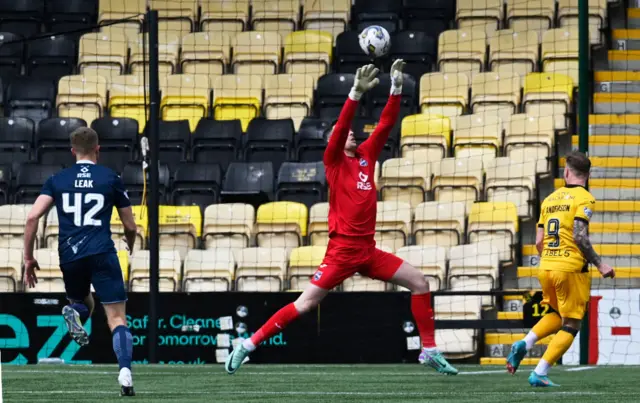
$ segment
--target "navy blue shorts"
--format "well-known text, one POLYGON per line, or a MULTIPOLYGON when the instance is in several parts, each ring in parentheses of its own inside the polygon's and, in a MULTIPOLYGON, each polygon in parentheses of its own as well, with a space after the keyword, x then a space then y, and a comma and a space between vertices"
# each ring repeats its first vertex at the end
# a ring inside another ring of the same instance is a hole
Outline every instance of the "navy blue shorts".
POLYGON ((126 301, 126 293, 120 264, 116 253, 104 253, 86 257, 61 265, 67 298, 74 301, 82 301, 90 294, 90 287, 92 283, 101 303, 106 304, 121 302, 126 301))

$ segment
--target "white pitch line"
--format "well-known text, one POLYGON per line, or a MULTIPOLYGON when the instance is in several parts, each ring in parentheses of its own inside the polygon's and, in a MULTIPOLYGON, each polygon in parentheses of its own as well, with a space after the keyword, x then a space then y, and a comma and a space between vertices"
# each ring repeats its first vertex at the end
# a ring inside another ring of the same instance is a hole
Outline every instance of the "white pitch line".
POLYGON ((568 368, 564 371, 570 372, 574 372, 590 370, 596 369, 598 367, 592 366, 587 366, 585 367, 568 368))

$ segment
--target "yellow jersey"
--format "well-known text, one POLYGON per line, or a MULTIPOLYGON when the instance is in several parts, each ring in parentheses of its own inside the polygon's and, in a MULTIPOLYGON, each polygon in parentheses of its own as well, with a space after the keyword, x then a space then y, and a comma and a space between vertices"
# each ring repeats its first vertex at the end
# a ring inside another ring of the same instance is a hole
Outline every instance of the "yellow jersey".
POLYGON ((566 272, 588 272, 588 264, 575 242, 573 236, 574 220, 582 220, 588 223, 592 216, 595 203, 595 199, 584 187, 577 185, 568 185, 555 191, 544 200, 541 206, 540 218, 538 222, 538 227, 544 229, 543 248, 540 261, 540 268, 544 270, 550 270, 566 272))

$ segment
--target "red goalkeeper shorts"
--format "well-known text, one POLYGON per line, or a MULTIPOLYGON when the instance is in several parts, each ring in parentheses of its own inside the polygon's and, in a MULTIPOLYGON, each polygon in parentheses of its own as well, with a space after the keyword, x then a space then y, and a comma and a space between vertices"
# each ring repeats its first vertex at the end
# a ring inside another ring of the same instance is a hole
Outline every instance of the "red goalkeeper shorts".
POLYGON ((403 263, 402 259, 390 253, 385 252, 375 247, 375 242, 372 238, 364 237, 359 238, 346 236, 334 236, 329 242, 327 250, 322 263, 311 278, 311 283, 323 289, 330 290, 339 285, 346 279, 357 273, 370 278, 385 281, 389 281, 394 275, 403 263))

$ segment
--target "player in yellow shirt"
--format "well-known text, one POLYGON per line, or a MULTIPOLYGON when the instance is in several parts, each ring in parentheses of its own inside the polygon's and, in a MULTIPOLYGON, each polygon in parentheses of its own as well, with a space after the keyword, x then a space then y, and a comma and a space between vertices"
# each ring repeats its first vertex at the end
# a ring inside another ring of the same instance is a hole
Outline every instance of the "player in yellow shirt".
POLYGON ((589 175, 591 164, 586 154, 575 151, 567 154, 564 172, 565 186, 557 190, 542 202, 536 237, 536 246, 540 256, 539 278, 543 294, 543 304, 549 305, 551 312, 544 316, 531 330, 524 339, 513 344, 507 363, 507 371, 514 374, 523 358, 538 340, 556 333, 539 363, 529 377, 529 383, 533 386, 559 386, 549 380, 547 374, 549 369, 568 350, 580 328, 590 295, 590 279, 588 265, 593 264, 605 278, 616 276, 613 268, 602 261, 589 240, 588 228, 596 200, 585 188, 589 175))

